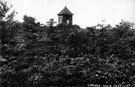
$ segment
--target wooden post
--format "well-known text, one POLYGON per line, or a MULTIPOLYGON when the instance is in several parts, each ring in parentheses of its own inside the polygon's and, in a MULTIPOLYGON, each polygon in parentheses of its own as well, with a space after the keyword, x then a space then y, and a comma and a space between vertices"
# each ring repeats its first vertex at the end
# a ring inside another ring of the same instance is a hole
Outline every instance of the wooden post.
POLYGON ((1 37, 0 39, 0 56, 2 56, 2 49, 1 51, 2 46, 1 41, 1 37))
POLYGON ((2 47, 2 43, 1 36, 2 32, 1 28, 2 30, 1 25, 1 17, 0 20, 0 58, 2 55, 2 49, 1 51, 2 47))

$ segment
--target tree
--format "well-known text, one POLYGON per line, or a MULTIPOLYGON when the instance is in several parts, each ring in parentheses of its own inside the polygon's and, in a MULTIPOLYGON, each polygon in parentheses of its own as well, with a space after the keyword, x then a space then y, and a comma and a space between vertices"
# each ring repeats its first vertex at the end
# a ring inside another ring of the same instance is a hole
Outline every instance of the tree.
POLYGON ((11 6, 8 6, 7 2, 1 1, 0 2, 0 41, 1 39, 0 43, 1 41, 1 45, 0 49, 2 49, 2 46, 6 44, 10 44, 9 43, 14 36, 15 38, 15 34, 17 31, 17 29, 13 27, 17 26, 16 25, 16 22, 13 22, 13 18, 15 14, 15 11, 10 12, 12 13, 7 13, 11 10, 11 6))
POLYGON ((134 30, 132 30, 127 22, 123 22, 119 24, 115 27, 99 25, 101 29, 97 29, 98 26, 90 27, 86 29, 82 29, 77 25, 70 26, 64 25, 60 25, 52 27, 41 26, 40 22, 36 22, 36 19, 30 16, 25 15, 23 19, 23 23, 18 22, 14 21, 13 17, 14 13, 9 16, 3 15, 10 9, 5 2, 1 2, 2 9, 8 9, 6 10, 1 10, 3 13, 1 17, 0 28, 1 32, 1 36, 3 57, 6 61, 4 62, 0 62, 0 86, 5 87, 21 87, 23 86, 28 87, 51 86, 81 86, 86 87, 89 83, 104 85, 115 85, 122 84, 120 85, 134 84, 135 71, 134 67, 135 58, 134 60, 135 54, 135 35, 134 30))

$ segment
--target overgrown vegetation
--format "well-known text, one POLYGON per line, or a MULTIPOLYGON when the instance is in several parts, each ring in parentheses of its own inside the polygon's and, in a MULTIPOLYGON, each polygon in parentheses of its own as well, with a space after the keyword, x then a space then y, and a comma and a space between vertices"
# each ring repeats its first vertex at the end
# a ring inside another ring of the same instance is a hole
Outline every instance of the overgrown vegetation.
POLYGON ((30 17, 25 15, 23 23, 18 22, 13 20, 13 15, 14 17, 15 12, 13 12, 6 17, 6 13, 10 10, 6 3, 0 1, 0 33, 2 56, 0 62, 0 87, 29 87, 52 86, 87 86, 88 84, 113 85, 130 85, 130 87, 134 87, 135 81, 135 34, 134 29, 131 29, 131 25, 127 22, 123 21, 115 27, 98 25, 99 26, 89 27, 86 29, 81 29, 78 25, 68 26, 60 25, 53 27, 41 26, 40 22, 35 22, 35 18, 30 17), (96 28, 100 26, 100 29, 96 29, 96 28))

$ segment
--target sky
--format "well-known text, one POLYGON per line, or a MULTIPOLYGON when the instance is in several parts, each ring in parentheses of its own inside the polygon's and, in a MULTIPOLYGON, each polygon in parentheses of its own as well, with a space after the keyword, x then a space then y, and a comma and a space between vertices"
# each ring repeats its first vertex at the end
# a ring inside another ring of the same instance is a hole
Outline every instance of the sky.
POLYGON ((122 19, 126 21, 133 22, 135 23, 135 0, 4 0, 6 1, 14 7, 12 9, 19 13, 15 16, 16 21, 17 20, 22 21, 24 15, 30 16, 35 18, 38 21, 44 24, 46 24, 47 20, 48 22, 50 18, 54 18, 55 21, 58 22, 58 15, 57 15, 65 6, 74 14, 73 17, 73 24, 76 24, 82 27, 94 26, 98 24, 99 23, 103 23, 102 20, 105 20, 104 23, 109 24, 111 24, 113 27, 116 23, 117 25, 121 20, 122 19))

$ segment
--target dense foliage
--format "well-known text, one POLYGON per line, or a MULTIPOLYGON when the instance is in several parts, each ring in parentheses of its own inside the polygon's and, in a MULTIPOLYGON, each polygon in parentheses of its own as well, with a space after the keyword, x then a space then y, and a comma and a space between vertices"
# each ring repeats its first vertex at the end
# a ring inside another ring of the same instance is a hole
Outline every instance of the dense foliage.
POLYGON ((31 17, 25 15, 23 19, 24 19, 23 23, 18 22, 13 20, 14 12, 11 13, 10 16, 6 17, 6 13, 10 10, 5 2, 0 2, 0 30, 1 48, 2 52, 0 60, 0 87, 29 87, 52 86, 87 86, 88 84, 113 85, 129 85, 132 87, 135 83, 135 34, 134 29, 131 29, 131 25, 124 21, 123 21, 115 27, 98 25, 93 27, 89 27, 85 29, 81 29, 78 25, 69 26, 65 25, 60 25, 53 27, 42 26, 40 23, 35 21, 35 18, 31 17), (97 27, 101 27, 98 30, 97 27))

